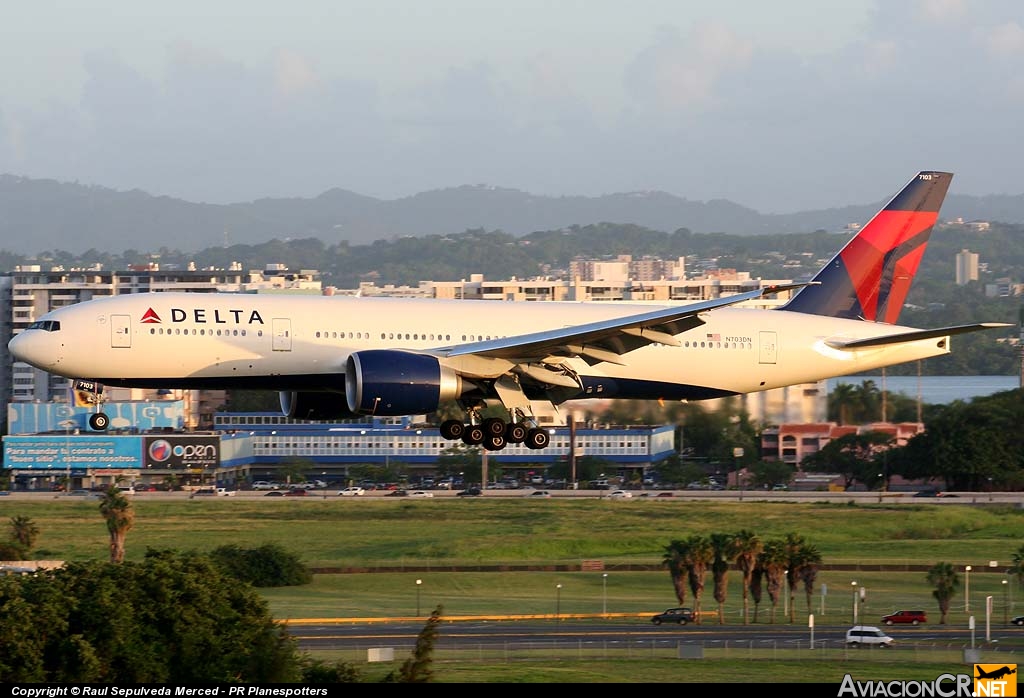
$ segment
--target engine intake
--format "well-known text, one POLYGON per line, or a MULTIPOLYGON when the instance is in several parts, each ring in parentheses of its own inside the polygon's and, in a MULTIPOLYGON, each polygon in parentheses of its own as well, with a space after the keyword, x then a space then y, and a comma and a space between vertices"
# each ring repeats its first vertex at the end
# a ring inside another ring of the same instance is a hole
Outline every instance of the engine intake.
POLYGON ((398 350, 368 350, 350 354, 346 366, 346 396, 348 409, 354 413, 388 416, 419 414, 436 411, 441 402, 457 398, 462 393, 462 379, 452 369, 443 367, 435 357, 398 350))
POLYGON ((280 391, 279 396, 282 413, 289 418, 309 420, 321 420, 352 419, 359 416, 348 410, 344 394, 339 392, 312 392, 280 391))

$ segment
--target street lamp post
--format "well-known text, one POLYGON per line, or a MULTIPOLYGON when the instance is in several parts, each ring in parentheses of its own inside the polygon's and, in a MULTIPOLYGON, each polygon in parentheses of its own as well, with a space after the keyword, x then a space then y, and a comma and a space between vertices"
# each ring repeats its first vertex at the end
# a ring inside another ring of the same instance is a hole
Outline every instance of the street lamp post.
POLYGON ((556 584, 556 623, 559 623, 560 619, 560 591, 563 585, 559 584, 556 584))
POLYGON ((852 596, 852 621, 853 625, 857 625, 857 584, 856 580, 851 582, 852 596))
POLYGON ((70 444, 70 434, 71 428, 76 426, 77 422, 71 419, 65 419, 59 423, 59 426, 63 426, 65 430, 65 452, 64 457, 66 466, 66 470, 64 490, 65 494, 69 492, 71 488, 71 467, 70 444))
POLYGON ((972 569, 971 565, 967 565, 965 568, 965 612, 969 613, 970 609, 969 602, 970 604, 969 587, 970 573, 972 569))
POLYGON ((1004 579, 1002 582, 1004 594, 1004 625, 1009 623, 1008 622, 1008 580, 1004 579))
POLYGON ((416 585, 416 616, 419 617, 420 615, 420 591, 422 583, 422 579, 416 579, 415 583, 416 585))
POLYGON ((607 618, 607 582, 608 574, 604 572, 602 576, 603 590, 603 594, 602 615, 607 618))
POLYGON ((788 577, 789 571, 784 569, 784 582, 783 586, 784 598, 784 615, 787 619, 789 617, 789 613, 788 609, 789 605, 789 592, 788 583, 789 579, 788 577))
POLYGON ((736 484, 740 490, 739 498, 741 502, 743 499, 743 490, 744 486, 742 480, 740 459, 744 456, 745 452, 742 447, 735 447, 733 450, 733 454, 735 465, 735 470, 736 484))

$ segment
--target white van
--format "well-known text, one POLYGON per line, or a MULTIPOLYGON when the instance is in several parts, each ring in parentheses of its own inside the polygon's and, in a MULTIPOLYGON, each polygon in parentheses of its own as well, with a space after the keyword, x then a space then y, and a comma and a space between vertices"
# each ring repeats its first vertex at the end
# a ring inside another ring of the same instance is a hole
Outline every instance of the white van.
POLYGON ((893 638, 887 635, 877 627, 871 626, 854 626, 847 631, 846 636, 846 645, 854 647, 861 645, 885 647, 891 646, 894 642, 893 638))

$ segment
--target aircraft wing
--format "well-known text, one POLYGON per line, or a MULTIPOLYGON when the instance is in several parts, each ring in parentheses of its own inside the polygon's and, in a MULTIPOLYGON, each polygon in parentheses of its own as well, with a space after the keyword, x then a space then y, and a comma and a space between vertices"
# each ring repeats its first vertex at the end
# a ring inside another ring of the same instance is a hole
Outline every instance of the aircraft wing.
POLYGON ((470 355, 483 358, 500 359, 518 364, 544 361, 560 357, 579 357, 591 365, 602 362, 621 364, 620 356, 647 344, 656 343, 679 346, 676 335, 704 324, 700 315, 709 311, 806 285, 800 283, 774 286, 711 300, 590 323, 523 335, 435 349, 431 353, 442 357, 451 358, 470 355))
POLYGON ((853 340, 829 340, 825 343, 834 348, 844 350, 883 346, 939 337, 949 336, 988 329, 1014 326, 1010 323, 1001 323, 990 322, 914 331, 853 340))

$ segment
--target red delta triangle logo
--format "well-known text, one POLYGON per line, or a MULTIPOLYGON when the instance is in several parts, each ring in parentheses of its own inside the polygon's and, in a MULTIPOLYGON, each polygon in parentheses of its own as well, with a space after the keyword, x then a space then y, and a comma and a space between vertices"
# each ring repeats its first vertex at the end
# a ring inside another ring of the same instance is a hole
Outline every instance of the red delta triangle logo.
POLYGON ((149 308, 144 314, 141 320, 141 323, 153 323, 158 324, 163 323, 159 317, 152 308, 149 308))

